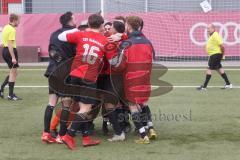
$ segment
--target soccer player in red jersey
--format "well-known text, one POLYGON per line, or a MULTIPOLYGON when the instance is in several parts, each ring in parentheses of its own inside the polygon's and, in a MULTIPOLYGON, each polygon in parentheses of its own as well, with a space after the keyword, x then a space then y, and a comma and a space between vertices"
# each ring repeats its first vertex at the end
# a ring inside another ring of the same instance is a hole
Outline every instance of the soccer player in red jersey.
MULTIPOLYGON (((60 118, 62 122, 62 124, 66 122, 63 121, 70 121, 66 124, 69 124, 71 121, 67 118, 69 118, 69 114, 68 113, 69 111, 64 110, 65 114, 63 113, 62 115, 62 109, 60 109, 54 116, 51 121, 50 128, 50 132, 52 136, 53 137, 57 137, 58 134, 57 129, 57 128, 60 123, 60 118)), ((79 26, 78 25, 78 30, 82 31, 86 31, 88 28, 88 24, 87 20, 83 20, 79 26)), ((61 136, 65 135, 66 129, 67 126, 70 126, 68 125, 59 129, 59 135, 61 136)), ((70 116, 71 118, 71 113, 70 116)))
POLYGON ((104 36, 109 37, 111 35, 110 31, 112 27, 112 23, 110 22, 106 22, 104 25, 104 36))
POLYGON ((124 80, 124 87, 125 99, 129 106, 130 112, 131 110, 132 119, 141 137, 138 141, 137 139, 135 143, 146 144, 150 143, 149 138, 143 124, 141 117, 141 105, 146 104, 149 98, 151 93, 151 89, 150 78, 152 66, 152 61, 154 50, 150 41, 144 36, 140 30, 142 22, 141 18, 135 16, 127 17, 126 25, 126 29, 128 34, 128 39, 122 42, 120 46, 120 50, 118 56, 113 58, 110 62, 111 66, 112 64, 116 70, 123 72, 124 80))
MULTIPOLYGON (((103 25, 104 21, 103 17, 97 14, 94 14, 89 16, 88 20, 89 30, 84 32, 74 30, 65 32, 59 35, 59 40, 75 44, 77 45, 77 52, 72 64, 70 75, 71 77, 71 84, 75 85, 84 86, 91 88, 96 89, 96 81, 100 72, 102 68, 103 58, 106 54, 104 50, 104 46, 108 42, 107 38, 100 33, 103 29, 103 25)), ((74 138, 76 131, 82 123, 84 125, 83 130, 83 137, 82 146, 89 146, 96 145, 100 144, 100 141, 91 139, 89 135, 89 130, 88 121, 87 113, 91 111, 93 105, 97 105, 99 102, 95 99, 91 97, 81 96, 77 95, 72 98, 79 103, 80 109, 71 126, 66 135, 62 137, 62 139, 69 149, 76 150, 76 144, 74 138)))
MULTIPOLYGON (((125 140, 125 134, 122 127, 121 128, 118 116, 118 111, 117 107, 113 104, 109 103, 104 103, 104 108, 107 112, 108 114, 103 118, 108 118, 114 130, 115 135, 111 138, 107 140, 112 141, 121 141, 125 140)), ((107 60, 108 59, 104 58, 105 61, 103 71, 99 77, 98 82, 98 88, 116 95, 117 96, 115 92, 120 89, 115 88, 117 87, 117 86, 113 86, 113 85, 111 81, 112 77, 117 78, 122 75, 120 73, 116 74, 111 72, 110 65, 107 60)), ((109 30, 107 35, 105 33, 105 36, 109 35, 119 33, 123 33, 125 30, 125 24, 119 21, 113 21, 110 30, 109 30)), ((111 57, 117 53, 119 42, 115 42, 113 43, 108 43, 105 48, 108 52, 107 58, 108 57, 112 58, 111 57)), ((102 128, 104 133, 107 134, 108 130, 106 121, 103 121, 103 125, 102 128)), ((119 84, 120 82, 118 84, 119 87, 120 86, 119 84)))

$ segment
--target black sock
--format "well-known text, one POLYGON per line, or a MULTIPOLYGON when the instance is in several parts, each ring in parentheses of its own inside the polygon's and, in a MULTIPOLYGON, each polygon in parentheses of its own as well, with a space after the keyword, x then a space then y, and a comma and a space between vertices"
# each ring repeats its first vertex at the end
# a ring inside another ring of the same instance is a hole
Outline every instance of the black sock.
POLYGON ((114 131, 116 135, 121 135, 122 131, 121 126, 120 128, 120 124, 118 120, 118 114, 116 110, 113 111, 108 114, 108 116, 109 120, 112 125, 114 131))
POLYGON ((104 116, 103 119, 103 123, 102 121, 103 125, 103 126, 107 126, 107 123, 109 120, 107 116, 104 116))
POLYGON ((76 131, 77 133, 78 127, 79 129, 82 124, 83 126, 83 131, 82 131, 83 133, 85 126, 81 123, 83 122, 75 121, 74 122, 73 121, 69 130, 68 129, 68 133, 71 137, 75 137, 76 131))
POLYGON ((151 114, 151 112, 148 106, 148 105, 145 106, 144 107, 143 105, 141 114, 142 122, 144 125, 145 126, 146 126, 148 121, 152 121, 151 114))
POLYGON ((64 136, 66 134, 67 130, 67 125, 70 113, 69 108, 67 107, 63 107, 61 112, 60 119, 60 127, 59 134, 60 136, 64 136))
POLYGON ((87 127, 88 127, 88 122, 86 122, 87 119, 86 114, 81 113, 77 114, 74 118, 74 121, 73 121, 69 130, 68 129, 68 134, 73 137, 75 136, 76 132, 81 126, 82 124, 82 132, 83 134, 87 134, 88 133, 85 133, 89 131, 87 127))
POLYGON ((15 82, 10 82, 8 83, 9 85, 9 96, 13 96, 14 92, 14 88, 15 82))
POLYGON ((130 123, 130 119, 129 112, 125 110, 123 110, 122 115, 118 115, 120 118, 121 120, 121 117, 125 117, 123 119, 123 123, 119 123, 122 124, 123 128, 122 126, 122 129, 126 129, 126 127, 132 125, 130 123))
POLYGON ((53 113, 54 106, 48 105, 45 110, 44 121, 44 132, 45 132, 49 133, 50 131, 50 125, 52 117, 52 113, 53 113))
POLYGON ((84 137, 88 137, 90 134, 89 130, 90 128, 90 123, 88 122, 83 122, 83 127, 82 136, 84 137))
POLYGON ((147 126, 148 118, 147 113, 142 110, 141 115, 141 119, 143 126, 147 126))
POLYGON ((205 79, 204 86, 202 87, 207 88, 207 86, 211 78, 211 75, 207 74, 206 77, 206 81, 205 79))
POLYGON ((136 113, 132 113, 132 119, 136 128, 139 132, 141 136, 141 138, 144 138, 146 136, 146 132, 141 120, 141 116, 140 112, 134 112, 136 113))
POLYGON ((7 76, 1 86, 1 91, 4 91, 5 86, 7 85, 9 80, 9 76, 7 76))
POLYGON ((225 81, 226 85, 230 85, 230 83, 226 74, 227 73, 224 73, 220 75, 222 76, 222 77, 225 81))
POLYGON ((148 126, 148 129, 153 129, 154 128, 153 125, 152 120, 152 116, 151 111, 148 105, 144 106, 142 109, 142 113, 145 113, 144 117, 145 116, 147 117, 143 119, 146 121, 143 121, 143 125, 146 126, 148 126))

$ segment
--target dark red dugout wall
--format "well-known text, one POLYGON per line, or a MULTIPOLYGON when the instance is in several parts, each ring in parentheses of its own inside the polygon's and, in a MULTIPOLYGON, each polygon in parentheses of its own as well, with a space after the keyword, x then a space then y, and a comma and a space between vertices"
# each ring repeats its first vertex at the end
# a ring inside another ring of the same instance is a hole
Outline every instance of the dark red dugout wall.
MULTIPOLYGON (((156 51, 156 56, 167 57, 184 56, 188 56, 192 57, 197 56, 206 56, 204 44, 207 38, 206 33, 206 25, 209 23, 215 23, 218 31, 222 34, 224 43, 226 50, 226 55, 231 56, 240 56, 240 12, 212 12, 207 14, 192 12, 183 12, 179 13, 171 12, 159 12, 157 13, 138 13, 133 15, 138 15, 143 18, 145 26, 143 31, 146 36, 151 40, 156 51)), ((26 14, 21 16, 21 23, 17 30, 17 42, 18 46, 40 46, 41 52, 41 57, 48 57, 48 44, 51 33, 60 27, 59 20, 60 14, 26 14)), ((2 27, 8 23, 8 15, 0 15, 0 27, 2 27)), ((87 19, 88 14, 75 14, 79 24, 83 20, 87 19)), ((114 19, 112 18, 118 14, 106 14, 105 18, 109 20, 114 19)))

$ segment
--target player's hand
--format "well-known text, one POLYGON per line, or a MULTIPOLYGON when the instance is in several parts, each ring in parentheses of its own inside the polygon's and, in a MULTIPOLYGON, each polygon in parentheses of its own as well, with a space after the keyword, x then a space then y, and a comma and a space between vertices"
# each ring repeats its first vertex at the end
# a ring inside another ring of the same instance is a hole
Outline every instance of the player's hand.
POLYGON ((56 50, 50 50, 49 53, 50 58, 51 58, 57 62, 58 62, 58 63, 62 61, 63 58, 62 57, 56 50))
POLYGON ((17 62, 16 58, 12 58, 12 62, 13 64, 17 64, 17 62))
POLYGON ((109 42, 116 42, 121 40, 121 38, 122 34, 113 34, 115 35, 110 35, 112 36, 108 37, 109 42))

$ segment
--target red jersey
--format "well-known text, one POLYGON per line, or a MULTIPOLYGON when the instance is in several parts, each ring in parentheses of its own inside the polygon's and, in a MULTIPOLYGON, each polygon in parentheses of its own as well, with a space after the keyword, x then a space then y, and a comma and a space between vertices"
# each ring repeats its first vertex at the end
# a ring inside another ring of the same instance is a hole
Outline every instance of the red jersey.
POLYGON ((151 79, 152 61, 154 50, 152 46, 150 41, 144 36, 143 37, 141 32, 134 32, 129 35, 129 39, 127 41, 123 41, 122 44, 125 43, 130 45, 127 47, 123 47, 121 48, 126 48, 119 52, 118 63, 114 65, 114 69, 117 71, 123 72, 123 76, 124 88, 125 99, 129 102, 136 104, 145 104, 148 100, 150 96, 151 92, 151 79))
POLYGON ((116 71, 115 73, 113 69, 112 71, 109 63, 108 60, 113 58, 113 57, 117 55, 117 52, 119 48, 119 42, 114 42, 112 43, 107 43, 106 47, 105 45, 105 49, 107 52, 107 54, 105 58, 104 59, 104 65, 103 69, 101 73, 102 74, 110 75, 110 73, 112 74, 116 74, 116 71))
POLYGON ((91 31, 86 31, 82 32, 78 31, 80 32, 70 33, 72 34, 67 34, 67 40, 68 42, 76 44, 77 46, 76 56, 74 58, 71 69, 70 76, 78 77, 79 78, 88 80, 92 82, 96 82, 98 76, 103 66, 103 58, 105 55, 104 47, 108 41, 107 38, 99 33, 91 31))
MULTIPOLYGON (((111 68, 109 63, 108 60, 108 59, 112 59, 116 54, 117 56, 117 52, 119 48, 119 45, 121 41, 117 42, 108 42, 105 46, 105 50, 108 52, 106 57, 104 59, 104 66, 102 72, 101 70, 101 74, 111 75, 110 74, 110 73, 113 74, 117 73, 115 72, 114 71, 109 68, 111 68)), ((111 36, 108 31, 108 34, 105 34, 105 37, 109 37, 111 36)), ((128 35, 122 37, 127 38, 129 37, 125 37, 128 35)))
POLYGON ((128 35, 125 33, 124 33, 121 38, 121 40, 127 40, 128 39, 128 35))

